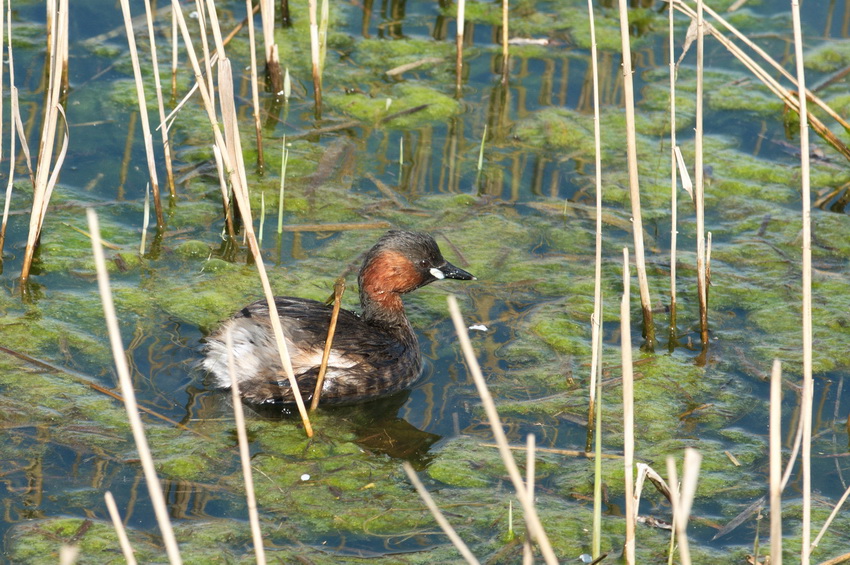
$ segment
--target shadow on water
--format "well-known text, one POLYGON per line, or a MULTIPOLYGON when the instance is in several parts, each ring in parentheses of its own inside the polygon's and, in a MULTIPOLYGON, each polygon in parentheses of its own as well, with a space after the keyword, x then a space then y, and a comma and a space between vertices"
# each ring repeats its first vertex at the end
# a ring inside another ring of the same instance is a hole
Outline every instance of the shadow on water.
MULTIPOLYGON (((428 451, 442 436, 420 430, 397 415, 410 396, 410 391, 404 391, 387 397, 356 405, 324 407, 319 408, 326 416, 330 416, 334 422, 325 423, 331 430, 341 426, 349 428, 355 435, 354 442, 366 451, 387 455, 394 458, 408 461, 421 470, 431 461, 428 451)), ((293 423, 301 421, 293 405, 271 404, 246 405, 253 415, 267 420, 293 423)), ((319 439, 324 435, 320 432, 316 432, 319 439)))

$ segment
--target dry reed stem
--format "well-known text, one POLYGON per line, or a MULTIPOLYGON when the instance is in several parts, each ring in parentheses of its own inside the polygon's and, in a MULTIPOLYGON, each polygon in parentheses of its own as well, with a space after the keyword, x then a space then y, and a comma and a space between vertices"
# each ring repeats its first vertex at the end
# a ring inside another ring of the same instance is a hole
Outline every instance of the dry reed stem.
POLYGON ((320 365, 314 392, 310 408, 311 411, 316 409, 318 405, 325 376, 336 327, 341 304, 341 299, 345 290, 345 281, 344 277, 339 277, 334 284, 334 302, 327 336, 320 365))
MULTIPOLYGON (((721 16, 706 4, 703 9, 736 37, 758 54, 772 67, 792 83, 795 87, 799 88, 799 84, 796 78, 766 52, 753 42, 736 28, 730 24, 721 16)), ((850 124, 845 120, 833 109, 820 98, 808 89, 804 89, 808 100, 815 104, 841 125, 846 130, 850 130, 850 124)))
POLYGON ((133 549, 131 545, 128 537, 118 509, 111 491, 106 491, 104 495, 107 508, 118 538, 123 555, 127 565, 136 565, 137 562, 135 558, 133 549))
POLYGON ((214 106, 215 100, 214 77, 212 73, 212 66, 214 62, 210 54, 206 28, 206 11, 204 7, 204 0, 195 0, 197 16, 197 20, 199 28, 199 36, 201 40, 201 47, 204 55, 203 62, 205 67, 208 93, 210 99, 214 106))
POLYGON ((780 360, 774 359, 771 376, 769 427, 769 444, 770 448, 769 467, 770 515, 771 565, 782 565, 782 520, 781 497, 782 487, 781 483, 782 467, 781 422, 782 383, 780 360))
POLYGON ((143 209, 143 215, 141 239, 140 243, 139 254, 143 256, 146 243, 147 232, 149 225, 150 201, 150 184, 146 183, 145 197, 143 209))
POLYGON ((76 561, 80 551, 79 546, 73 545, 65 545, 63 544, 60 549, 59 557, 59 561, 60 565, 73 565, 76 561))
POLYGON ((527 437, 526 462, 526 487, 528 495, 533 502, 534 499, 535 477, 535 438, 534 434, 528 434, 527 437))
MULTIPOLYGON (((150 125, 146 102, 143 79, 135 40, 131 12, 130 14, 129 0, 120 0, 125 26, 134 75, 137 98, 142 126, 145 150, 153 197, 158 230, 163 230, 165 226, 155 162, 150 125)), ((150 15, 149 4, 146 0, 147 14, 150 15)), ((155 48, 152 42, 152 53, 155 48)), ((166 130, 162 129, 163 133, 166 136, 166 130)), ((155 75, 158 79, 158 69, 155 75)), ((152 34, 152 23, 150 23, 151 30, 152 34)))
MULTIPOLYGON (((670 488, 672 512, 672 525, 670 549, 670 553, 668 556, 668 563, 673 563, 673 555, 675 547, 673 541, 679 534, 680 530, 685 529, 680 527, 681 515, 680 504, 681 496, 680 492, 681 488, 678 479, 675 460, 673 456, 667 456, 666 463, 670 488)), ((686 536, 680 536, 679 543, 679 552, 682 565, 690 565, 690 557, 688 541, 686 536)), ((687 516, 683 521, 687 522, 687 516)))
POLYGON ((60 55, 60 63, 61 67, 60 80, 60 99, 63 106, 67 106, 67 95, 70 89, 68 71, 69 50, 68 37, 68 21, 69 15, 68 2, 65 3, 66 9, 59 12, 60 20, 60 27, 63 31, 58 37, 58 41, 61 42, 60 55))
POLYGON ((808 130, 808 115, 805 91, 805 76, 799 0, 791 0, 797 76, 800 125, 803 242, 802 247, 802 325, 803 357, 803 391, 801 417, 803 422, 802 467, 802 490, 803 502, 801 549, 801 565, 808 565, 810 561, 811 540, 811 449, 813 387, 812 370, 812 280, 811 225, 810 152, 808 130))
POLYGON ((460 97, 462 90, 463 53, 465 18, 465 0, 458 0, 457 7, 456 60, 456 95, 460 97))
POLYGON ((171 65, 171 97, 172 101, 177 100, 177 72, 179 60, 177 16, 172 8, 171 15, 171 20, 172 24, 171 29, 171 48, 172 52, 171 65))
POLYGON ((2 263, 3 251, 14 182, 14 174, 16 158, 16 135, 18 130, 16 126, 21 122, 18 106, 17 91, 14 85, 14 62, 12 46, 11 21, 11 2, 6 2, 5 12, 8 17, 6 21, 8 26, 7 32, 7 36, 9 51, 9 75, 11 110, 10 118, 13 123, 10 128, 10 151, 8 180, 6 188, 2 223, 0 223, 0 263, 2 263))
POLYGON ((415 471, 409 462, 403 461, 402 465, 411 482, 439 525, 443 530, 467 562, 471 564, 478 564, 479 562, 442 513, 418 477, 415 471))
POLYGON ((87 208, 87 215, 90 231, 92 235, 92 247, 97 273, 98 285, 101 298, 112 351, 128 418, 136 445, 156 517, 170 562, 177 565, 182 562, 169 518, 165 498, 156 472, 139 413, 132 382, 114 308, 104 256, 101 244, 99 224, 96 212, 91 208, 87 208))
POLYGON ((593 89, 595 167, 596 213, 595 252, 594 306, 591 322, 592 349, 589 390, 588 421, 586 444, 586 450, 590 452, 595 425, 595 409, 597 382, 597 368, 600 363, 599 357, 601 349, 599 345, 601 337, 602 303, 601 276, 602 252, 602 184, 601 139, 599 99, 599 75, 593 4, 592 0, 588 0, 588 7, 591 48, 591 65, 593 89))
POLYGON ((261 171, 264 167, 264 161, 262 137, 262 129, 260 117, 259 92, 254 24, 252 14, 252 5, 251 0, 246 0, 246 9, 249 16, 247 17, 249 37, 250 64, 251 86, 253 111, 257 148, 257 165, 261 171))
MULTIPOLYGON (((535 465, 536 461, 535 446, 535 438, 534 434, 528 434, 527 439, 526 462, 526 486, 528 495, 532 501, 534 501, 535 479, 535 465)), ((531 540, 526 536, 523 545, 523 564, 529 564, 533 563, 533 552, 531 546, 531 540)))
POLYGON ((260 529, 260 525, 252 475, 250 447, 246 430, 244 412, 241 400, 233 353, 232 334, 229 328, 225 333, 225 346, 228 353, 228 373, 230 378, 235 422, 239 447, 240 458, 244 480, 249 517, 256 558, 258 565, 265 565, 266 561, 262 534, 260 529))
POLYGON ((643 332, 647 347, 652 350, 655 345, 655 332, 651 304, 651 299, 646 271, 638 171, 635 124, 634 89, 629 35, 628 8, 627 0, 619 0, 620 24, 623 65, 623 95, 625 107, 627 152, 630 197, 631 205, 636 267, 638 277, 643 317, 643 332))
MULTIPOLYGON (((271 60, 272 50, 275 43, 274 38, 274 21, 275 17, 274 10, 274 3, 270 0, 258 0, 258 4, 261 16, 261 21, 264 45, 264 56, 268 65, 271 60)), ((252 9, 248 9, 248 14, 252 13, 252 9)))
POLYGON ((393 225, 386 221, 373 221, 371 222, 351 222, 318 224, 291 224, 283 226, 282 231, 291 232, 301 232, 305 231, 318 232, 329 232, 359 230, 382 229, 389 229, 393 225))
MULTIPOLYGON (((172 5, 177 15, 178 22, 201 95, 216 141, 216 145, 220 148, 225 169, 228 173, 242 218, 249 249, 253 255, 270 311, 275 314, 270 316, 270 320, 280 356, 280 360, 292 388, 305 431, 308 437, 312 437, 313 432, 293 370, 290 357, 287 349, 274 298, 253 228, 247 189, 247 184, 242 181, 245 175, 244 166, 240 172, 233 165, 229 155, 229 150, 220 130, 212 100, 203 81, 198 59, 195 53, 187 25, 178 0, 172 0, 172 5)), ((228 119, 235 121, 236 117, 234 111, 228 114, 228 119)), ((233 99, 228 102, 232 110, 233 99)), ((219 76, 227 76, 226 72, 219 76)), ((229 72, 229 63, 226 68, 229 72)))
MULTIPOLYGON (((502 48, 502 63, 503 67, 502 76, 502 82, 504 85, 507 81, 509 57, 509 0, 502 0, 502 28, 501 32, 502 48)), ((595 42, 592 36, 591 42, 595 47, 595 42)), ((591 23, 591 29, 593 28, 592 21, 591 23)))
POLYGON ((623 248, 623 292, 620 311, 621 319, 621 344, 624 444, 624 476, 626 528, 626 536, 624 548, 624 557, 627 564, 631 565, 635 564, 635 522, 633 472, 634 466, 634 378, 632 360, 631 329, 630 320, 630 280, 629 257, 628 248, 623 248))
POLYGON ((675 348, 677 341, 677 306, 676 285, 677 263, 678 190, 677 175, 676 102, 676 73, 674 31, 674 11, 670 5, 668 16, 669 81, 670 95, 670 118, 671 182, 671 229, 670 252, 670 313, 669 346, 671 351, 675 348))
POLYGON ((470 341, 467 329, 462 318, 456 298, 450 294, 447 298, 448 305, 462 351, 471 375, 475 383, 499 450, 500 454, 516 491, 518 499, 522 505, 528 530, 532 538, 536 541, 547 564, 555 565, 558 561, 541 523, 531 498, 528 494, 525 484, 513 457, 493 399, 488 389, 470 341))
MULTIPOLYGON (((68 142, 68 129, 66 124, 64 131, 64 142, 51 171, 50 166, 52 160, 59 117, 65 118, 59 103, 61 89, 61 62, 64 58, 60 52, 65 43, 62 37, 68 33, 67 26, 60 26, 61 22, 68 21, 59 14, 67 11, 67 0, 59 0, 59 6, 49 3, 54 9, 49 13, 48 22, 50 30, 47 89, 44 120, 39 145, 39 153, 33 183, 33 201, 30 219, 28 236, 22 265, 21 280, 21 289, 25 293, 36 245, 39 239, 47 207, 60 170, 68 142)), ((25 138, 21 136, 23 145, 25 138)))
POLYGON ((320 64, 318 28, 316 4, 316 0, 309 0, 310 41, 311 49, 312 76, 314 91, 314 115, 316 119, 320 119, 322 112, 322 86, 320 70, 320 64))
POLYGON ((704 33, 703 0, 697 0, 697 29, 696 68, 697 72, 696 81, 695 136, 694 142, 695 160, 695 186, 694 197, 696 213, 697 269, 697 283, 701 341, 704 348, 708 346, 707 284, 705 274, 705 237, 704 214, 704 155, 703 151, 704 101, 704 33))
MULTIPOLYGON (((799 113, 799 98, 779 83, 776 79, 731 41, 710 24, 706 22, 705 27, 715 38, 719 42, 750 70, 754 75, 791 109, 799 113)), ((813 129, 847 159, 850 160, 850 149, 836 136, 815 115, 809 115, 808 120, 813 129)), ((675 0, 675 8, 694 19, 696 18, 696 12, 679 0, 675 0)))
POLYGON ((600 559, 601 552, 602 507, 603 503, 602 494, 602 460, 604 455, 602 451, 602 404, 601 387, 602 367, 601 361, 602 355, 602 339, 597 342, 597 357, 600 361, 597 366, 596 384, 597 388, 597 393, 595 397, 596 415, 595 421, 596 425, 594 453, 594 496, 592 543, 592 555, 594 559, 600 559))
POLYGON ((782 478, 781 489, 783 492, 789 481, 798 457, 802 443, 803 431, 803 421, 801 418, 798 422, 795 438, 782 478))
MULTIPOLYGON (((13 116, 15 123, 15 129, 20 139, 20 145, 31 183, 35 187, 35 175, 33 171, 31 156, 25 131, 20 112, 20 107, 18 95, 18 91, 16 87, 11 87, 10 89, 12 104, 13 116)), ((13 168, 15 163, 13 160, 12 166, 13 168)))
MULTIPOLYGON (((679 518, 678 522, 679 529, 678 534, 681 544, 683 540, 687 540, 687 535, 686 530, 697 486, 699 472, 702 456, 697 450, 689 447, 685 449, 681 487, 681 495, 679 501, 679 518)), ((684 555, 683 557, 683 565, 686 565, 684 555)), ((686 561, 690 562, 689 554, 686 561)))
POLYGON ((319 67, 320 73, 323 73, 324 69, 327 51, 327 34, 329 23, 329 0, 322 0, 319 21, 318 35, 319 43, 319 67))
POLYGON ((278 47, 274 39, 274 4, 273 0, 258 0, 262 23, 264 46, 264 56, 266 63, 266 70, 270 83, 270 88, 275 96, 279 96, 283 87, 282 73, 278 53, 278 47))
POLYGON ((846 553, 831 559, 821 562, 820 565, 837 565, 846 563, 850 561, 850 553, 846 553))
MULTIPOLYGON (((158 63, 154 29, 153 22, 153 14, 149 0, 145 0, 145 13, 150 45, 151 55, 151 64, 153 71, 155 90, 160 121, 164 121, 165 113, 159 67, 158 63)), ((167 182, 169 193, 172 198, 176 197, 176 191, 174 183, 171 148, 169 139, 168 128, 161 128, 161 134, 166 172, 167 182)))
POLYGON ((225 216, 225 229, 231 241, 236 241, 236 235, 232 215, 233 207, 228 188, 222 153, 217 145, 213 145, 214 156, 216 164, 222 196, 225 216))
MULTIPOLYGON (((810 551, 814 551, 815 547, 819 545, 820 541, 827 531, 833 521, 850 495, 850 486, 844 492, 827 519, 813 542, 812 543, 810 551)), ((773 561, 770 565, 774 565, 773 561)))

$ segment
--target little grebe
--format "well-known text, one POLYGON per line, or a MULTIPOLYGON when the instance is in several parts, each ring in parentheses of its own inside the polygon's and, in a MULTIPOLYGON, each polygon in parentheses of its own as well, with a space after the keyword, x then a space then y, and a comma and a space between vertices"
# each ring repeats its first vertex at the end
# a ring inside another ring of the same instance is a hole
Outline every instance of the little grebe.
MULTIPOLYGON (((445 261, 434 238, 426 234, 403 231, 390 231, 382 237, 366 255, 358 277, 362 315, 357 315, 344 309, 340 310, 320 399, 323 404, 353 403, 400 391, 414 382, 421 372, 421 358, 416 336, 405 314, 401 295, 443 278, 474 280, 475 276, 445 261)), ((266 301, 262 300, 245 306, 208 338, 202 365, 212 376, 213 384, 219 388, 230 388, 225 332, 231 331, 237 378, 243 399, 250 402, 294 402, 294 394, 280 362, 266 301)), ((276 303, 295 375, 303 398, 308 403, 313 394, 329 326, 332 308, 318 301, 288 297, 275 297, 276 303)))

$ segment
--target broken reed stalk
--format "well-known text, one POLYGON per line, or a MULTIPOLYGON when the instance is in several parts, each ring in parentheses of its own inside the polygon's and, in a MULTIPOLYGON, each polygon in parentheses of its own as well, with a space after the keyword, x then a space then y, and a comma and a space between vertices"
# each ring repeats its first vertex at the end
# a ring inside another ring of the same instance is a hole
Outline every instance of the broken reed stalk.
POLYGON ((318 35, 319 41, 319 73, 323 75, 327 50, 327 35, 329 23, 329 4, 328 0, 322 0, 319 21, 318 35))
POLYGON ((433 515, 438 524, 443 530, 467 562, 476 565, 480 563, 469 549, 442 513, 427 490, 419 479, 415 471, 409 462, 405 461, 402 464, 403 468, 417 492, 433 515))
POLYGON ((781 498, 782 488, 781 483, 782 465, 781 422, 782 385, 781 366, 779 359, 773 361, 771 380, 769 414, 769 479, 770 501, 770 515, 771 565, 782 565, 782 531, 781 498))
POLYGON ((647 349, 653 350, 655 345, 655 333, 646 268, 640 198, 640 187, 638 171, 635 125, 634 90, 629 33, 628 8, 628 0, 619 0, 620 25, 623 67, 623 95, 625 107, 627 152, 630 196, 632 216, 632 227, 634 240, 636 267, 638 277, 643 317, 643 335, 647 349))
MULTIPOLYGON (((705 27, 715 38, 719 42, 743 64, 766 86, 791 109, 799 113, 799 97, 778 83, 776 79, 731 41, 709 23, 705 21, 705 27)), ((850 160, 850 149, 819 119, 811 113, 808 117, 809 123, 816 133, 831 145, 848 160, 850 160)), ((674 0, 676 8, 696 20, 696 12, 678 0, 674 0)))
MULTIPOLYGON (((185 19, 178 0, 172 0, 172 7, 177 13, 178 23, 201 96, 210 121, 216 144, 221 152, 224 169, 228 174, 242 219, 246 238, 256 266, 270 311, 270 321, 278 348, 281 362, 293 391, 295 399, 307 436, 312 437, 313 431, 292 367, 290 356, 286 345, 275 302, 259 246, 253 229, 244 164, 240 160, 233 161, 230 156, 231 150, 236 155, 241 155, 241 151, 236 151, 229 148, 220 129, 212 100, 204 82, 199 63, 185 19)), ((232 97, 232 77, 229 64, 222 51, 219 67, 227 67, 223 72, 220 68, 219 78, 228 80, 231 97, 223 111, 230 124, 229 129, 232 136, 228 138, 231 143, 237 143, 239 139, 234 104, 232 97)))
MULTIPOLYGON (((151 64, 153 72, 156 96, 159 115, 162 124, 165 120, 165 113, 157 54, 156 46, 155 33, 153 23, 153 14, 149 0, 145 0, 145 9, 147 26, 150 45, 151 57, 151 64)), ((168 187, 171 198, 176 198, 176 191, 174 183, 171 148, 169 140, 168 128, 164 125, 160 128, 161 134, 168 187)))
MULTIPOLYGON (((68 145, 68 128, 66 123, 64 129, 63 143, 51 170, 51 165, 59 119, 65 120, 64 112, 59 102, 61 91, 61 62, 64 58, 61 53, 62 46, 67 44, 63 38, 68 32, 66 19, 59 15, 67 11, 68 4, 67 0, 58 0, 59 4, 52 9, 48 21, 52 30, 49 49, 47 89, 44 117, 35 174, 33 178, 33 199, 27 240, 20 279, 22 293, 27 294, 27 284, 36 246, 39 240, 48 204, 59 175, 68 145)), ((26 142, 22 136, 22 146, 26 142)))
POLYGON ((678 206, 677 163, 676 150, 677 146, 676 133, 676 70, 674 32, 674 11, 670 5, 668 16, 669 81, 670 87, 670 123, 671 183, 671 230, 670 253, 670 308, 668 348, 672 352, 678 344, 677 321, 677 307, 676 284, 677 262, 677 210, 678 206))
POLYGON ((672 513, 672 525, 670 549, 670 553, 668 556, 668 563, 674 563, 673 554, 675 547, 672 540, 676 537, 679 537, 678 543, 680 558, 682 565, 691 565, 688 540, 686 535, 680 536, 679 534, 680 530, 686 530, 687 517, 681 518, 681 487, 678 479, 675 460, 673 456, 667 456, 666 463, 670 490, 672 513), (685 527, 680 528, 680 521, 685 521, 685 527))
POLYGON ((812 279, 811 224, 810 153, 808 130, 808 115, 805 91, 805 76, 799 0, 792 0, 792 16, 798 88, 798 98, 800 123, 801 173, 802 195, 802 229, 803 233, 802 252, 802 325, 803 357, 803 391, 801 417, 803 421, 802 474, 803 503, 801 549, 801 565, 808 565, 810 561, 811 542, 811 457, 813 388, 812 369, 812 279))
POLYGON ((104 495, 105 501, 111 520, 115 529, 124 558, 127 565, 137 565, 133 550, 128 537, 118 509, 111 491, 106 491, 104 495))
POLYGON ((109 338, 127 414, 147 484, 151 500, 169 560, 174 565, 182 562, 169 518, 167 506, 147 441, 136 400, 133 386, 113 304, 108 275, 101 243, 99 224, 96 212, 91 208, 87 208, 87 215, 98 282, 109 338))
MULTIPOLYGON (((813 542, 810 549, 812 552, 819 545, 820 541, 837 515, 841 510, 844 504, 850 495, 850 487, 848 487, 838 501, 813 542)), ((771 560, 771 565, 775 565, 775 561, 771 560)), ((781 565, 780 561, 779 565, 781 565)), ((781 545, 780 550, 781 552, 781 545)))
POLYGON ((162 231, 165 227, 154 155, 143 79, 134 36, 133 22, 128 0, 120 0, 125 27, 134 74, 137 98, 142 126, 145 150, 153 197, 158 230, 162 231))
POLYGON ((479 394, 501 456, 517 494, 518 499, 522 505, 529 534, 537 543, 547 565, 556 565, 558 561, 553 549, 543 528, 532 499, 528 494, 525 484, 514 459, 509 445, 494 402, 488 389, 473 349, 455 296, 449 295, 447 299, 449 309, 462 351, 468 367, 479 394))
MULTIPOLYGON (((780 491, 784 491, 790 479, 790 477, 795 467, 797 458, 799 454, 802 443, 803 429, 804 427, 802 418, 800 418, 798 422, 797 428, 793 445, 790 453, 783 473, 780 491)), ((802 407, 799 408, 799 413, 802 413, 802 407)), ((803 398, 798 397, 801 403, 803 398)))
POLYGON ((695 145, 695 193, 697 256, 697 283, 701 341, 703 348, 708 347, 707 286, 706 280, 705 251, 704 202, 703 110, 704 106, 704 33, 703 0, 697 0, 697 25, 696 74, 695 145))
POLYGON ((70 89, 69 85, 68 66, 69 55, 68 34, 68 21, 69 13, 67 1, 64 9, 59 12, 60 20, 59 29, 65 30, 58 35, 57 40, 62 43, 59 52, 61 73, 60 74, 60 99, 63 106, 67 106, 67 95, 70 89))
MULTIPOLYGON (((282 74, 279 58, 278 47, 274 39, 274 4, 273 0, 258 0, 262 23, 264 46, 264 55, 266 63, 266 73, 270 81, 269 89, 273 92, 275 96, 280 96, 283 87, 282 74)), ((251 13, 249 9, 249 18, 251 13)))
POLYGON ((140 256, 143 255, 146 245, 147 230, 149 226, 150 200, 150 184, 146 183, 145 199, 143 208, 142 231, 139 252, 140 256))
POLYGON ((309 0, 309 12, 310 30, 311 52, 312 76, 314 91, 314 116, 317 120, 321 118, 322 110, 322 86, 320 70, 319 40, 318 31, 316 0, 309 0))
POLYGON ((456 96, 460 98, 462 91, 463 54, 465 18, 465 0, 458 0, 457 7, 457 23, 456 46, 456 96))
POLYGON ((682 476, 681 489, 681 495, 679 501, 679 519, 678 523, 680 528, 678 533, 680 540, 686 539, 686 533, 687 523, 689 519, 697 487, 702 456, 698 451, 693 448, 687 447, 685 451, 682 476))
POLYGON ((59 565, 73 565, 75 564, 80 551, 79 546, 73 545, 68 545, 64 544, 60 547, 59 558, 59 565))
MULTIPOLYGON (((262 129, 260 117, 259 93, 254 25, 252 14, 252 0, 246 0, 247 17, 249 37, 250 66, 253 113, 256 137, 257 149, 257 166, 261 172, 264 168, 264 161, 262 137, 262 129)), ((264 0, 260 0, 261 4, 264 0)))
MULTIPOLYGON (((703 9, 725 28, 759 55, 772 67, 786 78, 797 88, 799 88, 799 84, 796 78, 766 52, 737 29, 729 23, 709 6, 705 5, 703 9)), ((850 130, 850 124, 845 120, 833 109, 820 98, 807 88, 804 88, 808 100, 815 104, 841 125, 846 130, 850 130)), ((708 27, 709 31, 712 31, 711 26, 708 27)))
POLYGON ((320 365, 314 392, 310 408, 311 411, 316 409, 318 405, 325 376, 336 327, 341 304, 341 299, 345 290, 345 281, 344 277, 339 277, 334 283, 333 306, 327 336, 320 365))
POLYGON ((624 454, 624 475, 626 530, 624 553, 625 562, 629 565, 635 565, 635 521, 636 515, 635 508, 633 476, 634 462, 634 380, 632 360, 631 330, 630 319, 630 273, 628 248, 623 248, 623 292, 620 311, 621 321, 622 390, 623 398, 624 454))
POLYGON ((257 565, 265 565, 266 561, 262 534, 260 529, 260 525, 252 475, 250 449, 245 422, 244 412, 241 400, 233 353, 232 333, 229 327, 225 334, 225 346, 228 353, 228 373, 230 378, 235 422, 239 447, 240 458, 245 485, 247 504, 257 565))
POLYGON ((601 131, 599 103, 599 82, 598 61, 596 44, 594 10, 592 0, 588 0, 588 7, 591 48, 591 65, 593 89, 595 165, 596 214, 595 251, 594 306, 591 322, 592 351, 589 390, 588 423, 586 441, 586 451, 591 451, 594 432, 596 428, 595 421, 596 384, 597 368, 600 362, 599 355, 600 348, 602 311, 601 273, 602 253, 602 192, 601 131))

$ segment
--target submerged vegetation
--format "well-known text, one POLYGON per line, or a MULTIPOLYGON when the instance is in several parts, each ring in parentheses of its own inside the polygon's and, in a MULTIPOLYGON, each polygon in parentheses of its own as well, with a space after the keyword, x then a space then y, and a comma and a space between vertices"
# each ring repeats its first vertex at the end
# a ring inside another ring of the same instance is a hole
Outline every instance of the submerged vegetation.
MULTIPOLYGON (((468 5, 462 88, 455 92, 455 5, 412 3, 405 12, 365 13, 358 5, 331 5, 323 69, 321 119, 315 118, 306 2, 289 3, 292 25, 274 29, 281 64, 292 80, 291 95, 265 91, 260 98, 264 164, 261 170, 251 112, 248 31, 240 30, 224 48, 232 66, 239 132, 226 138, 227 149, 241 141, 254 231, 264 204, 262 258, 276 293, 325 300, 341 274, 353 285, 361 251, 389 226, 433 232, 448 260, 477 274, 478 282, 456 290, 467 323, 486 326, 470 336, 511 445, 536 437, 534 502, 555 554, 565 563, 593 550, 594 461, 586 456, 594 283, 594 128, 587 11, 583 3, 518 2, 510 7, 512 52, 503 76, 497 4, 468 5), (283 144, 288 153, 284 191, 279 188, 283 144), (280 197, 284 220, 282 234, 275 229, 280 197)), ((264 293, 241 219, 229 236, 222 199, 240 168, 215 168, 213 128, 197 94, 185 101, 170 126, 177 196, 162 190, 163 229, 152 223, 140 254, 147 174, 127 42, 117 13, 71 47, 70 88, 63 94, 69 134, 68 152, 46 213, 28 282, 20 281, 33 189, 23 159, 17 162, 2 260, 0 383, 6 499, 4 554, 13 563, 56 563, 61 545, 78 545, 81 564, 118 561, 121 549, 102 497, 112 491, 139 562, 162 561, 164 553, 115 378, 84 210, 96 208, 127 359, 180 552, 186 563, 250 562, 254 558, 232 409, 226 396, 206 388, 197 365, 199 341, 222 319, 264 293)), ((797 116, 734 60, 706 66, 705 204, 707 229, 713 233, 708 296, 710 341, 700 344, 694 204, 683 191, 679 199, 677 323, 669 328, 670 131, 667 53, 659 48, 667 15, 637 8, 630 13, 638 95, 635 127, 648 277, 659 341, 654 352, 641 350, 640 329, 634 328, 635 459, 666 476, 665 460, 691 446, 703 454, 689 532, 692 563, 764 562, 766 531, 759 506, 728 532, 724 527, 768 491, 768 383, 772 360, 781 359, 784 374, 783 453, 790 454, 802 408, 800 159, 796 139, 785 139, 797 116)), ((408 480, 400 461, 409 461, 472 553, 491 563, 518 563, 528 536, 519 504, 446 314, 446 288, 429 288, 405 301, 428 365, 415 389, 375 403, 311 412, 312 438, 296 415, 259 407, 247 420, 253 479, 265 548, 280 562, 341 563, 433 563, 459 560, 408 480)), ((843 390, 850 319, 848 219, 840 203, 850 178, 843 155, 825 140, 813 139, 811 186, 832 208, 812 211, 815 416, 812 433, 813 471, 821 497, 805 509, 800 473, 792 473, 782 512, 785 559, 799 560, 805 513, 819 529, 845 488, 848 404, 843 390)), ((612 562, 625 542, 623 453, 629 440, 623 421, 618 302, 622 289, 622 248, 632 246, 618 15, 601 7, 595 21, 600 60, 603 197, 601 425, 605 495, 600 546, 612 562)), ((28 8, 15 15, 11 46, 28 146, 36 148, 44 101, 35 87, 44 61, 33 28, 42 15, 28 8)), ((672 509, 665 496, 646 486, 638 511, 655 522, 637 526, 636 562, 666 562, 672 509)), ((684 160, 693 164, 697 71, 690 51, 678 69, 675 126, 684 160)), ((805 60, 826 84, 817 94, 841 112, 847 105, 844 87, 825 80, 847 65, 847 39, 813 42, 805 60)), ((812 554, 819 562, 842 554, 850 542, 850 518, 840 513, 812 554)), ((170 82, 170 7, 160 6, 155 21, 162 81, 170 82)), ((765 16, 754 6, 727 18, 746 35, 764 32, 765 16)), ((237 2, 215 6, 223 34, 239 26, 247 8, 237 2)), ((143 19, 137 34, 145 90, 155 92, 143 19)), ((177 98, 189 92, 193 78, 181 45, 177 98)), ((690 18, 676 14, 677 59, 690 18)), ((770 14, 771 30, 791 28, 787 14, 770 14)), ((152 133, 158 168, 164 169, 159 131, 152 133)), ((724 60, 725 50, 705 39, 711 55, 724 60)), ((357 293, 348 291, 342 305, 356 310, 357 293)), ((764 47, 782 54, 784 39, 764 47)), ((189 20, 190 33, 198 37, 198 20, 189 20)), ((636 299, 630 319, 642 319, 636 299)))

